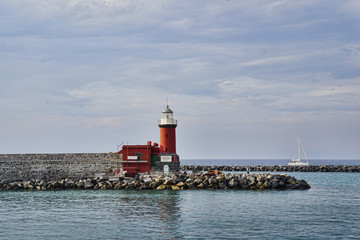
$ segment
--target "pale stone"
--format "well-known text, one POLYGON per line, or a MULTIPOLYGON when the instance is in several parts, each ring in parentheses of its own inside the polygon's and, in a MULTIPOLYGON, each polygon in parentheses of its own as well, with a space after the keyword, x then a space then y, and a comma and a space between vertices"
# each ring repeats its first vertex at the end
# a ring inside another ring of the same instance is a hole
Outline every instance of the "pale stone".
POLYGON ((176 184, 178 185, 177 186, 181 187, 184 186, 184 182, 180 182, 176 184))
POLYGON ((166 189, 167 186, 163 184, 163 185, 158 186, 157 189, 157 190, 161 190, 166 189))

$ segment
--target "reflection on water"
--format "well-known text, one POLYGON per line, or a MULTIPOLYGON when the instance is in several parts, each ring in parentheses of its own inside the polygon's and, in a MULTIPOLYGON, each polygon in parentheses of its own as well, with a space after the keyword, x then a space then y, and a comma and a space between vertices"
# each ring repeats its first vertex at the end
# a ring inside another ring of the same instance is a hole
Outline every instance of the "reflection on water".
POLYGON ((139 191, 124 191, 122 194, 118 195, 116 200, 117 204, 116 211, 118 215, 119 225, 123 227, 124 226, 133 227, 134 225, 142 228, 142 231, 149 231, 154 238, 155 234, 157 238, 168 238, 170 233, 174 237, 178 238, 183 236, 178 231, 180 223, 180 207, 179 209, 180 193, 173 191, 145 191, 139 194, 139 191))
POLYGON ((9 192, 0 192, 0 238, 6 233, 8 239, 23 239, 24 234, 30 239, 52 238, 61 239, 74 239, 74 233, 77 239, 104 238, 122 237, 127 239, 147 237, 157 239, 182 238, 182 234, 178 231, 180 224, 180 215, 179 202, 181 198, 179 192, 171 191, 101 191, 75 191, 65 191, 19 192, 15 191, 9 192))

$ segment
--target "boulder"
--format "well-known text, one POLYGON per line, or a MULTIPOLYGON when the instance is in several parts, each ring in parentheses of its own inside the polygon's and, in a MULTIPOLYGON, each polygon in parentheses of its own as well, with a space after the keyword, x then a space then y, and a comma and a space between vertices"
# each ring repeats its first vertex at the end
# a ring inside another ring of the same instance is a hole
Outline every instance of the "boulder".
POLYGON ((309 184, 304 180, 298 180, 297 183, 297 189, 307 189, 311 188, 309 184))
POLYGON ((88 181, 84 182, 84 189, 87 189, 94 188, 94 184, 92 182, 88 181))
POLYGON ((140 180, 134 180, 133 184, 134 182, 134 187, 137 188, 138 188, 142 185, 141 184, 140 180))
POLYGON ((150 189, 149 188, 149 187, 143 183, 142 183, 140 187, 137 188, 140 190, 150 189))
POLYGON ((159 186, 158 185, 157 190, 162 190, 166 189, 167 186, 163 184, 159 186))
POLYGON ((164 181, 164 178, 161 177, 161 178, 156 177, 155 180, 156 183, 160 184, 160 185, 164 183, 165 179, 164 181))
POLYGON ((125 188, 126 189, 132 190, 135 189, 134 182, 131 182, 127 184, 125 188))
POLYGON ((113 188, 115 190, 121 189, 122 188, 122 184, 119 182, 117 183, 116 184, 113 188))
POLYGON ((231 188, 235 188, 239 186, 239 183, 236 179, 232 178, 231 178, 229 182, 229 187, 231 188))
POLYGON ((202 180, 199 178, 198 178, 194 180, 193 183, 193 184, 198 185, 202 183, 202 180))
POLYGON ((155 182, 152 182, 149 184, 149 188, 154 189, 155 189, 159 186, 161 185, 155 182))
POLYGON ((175 183, 175 181, 171 178, 166 180, 165 180, 163 184, 166 185, 170 186, 168 185, 174 185, 175 183))
POLYGON ((148 186, 148 184, 149 186, 151 182, 152 184, 153 179, 149 176, 145 177, 144 177, 142 181, 148 186))
POLYGON ((228 188, 227 184, 223 181, 221 182, 219 182, 218 187, 221 189, 228 189, 228 188))
POLYGON ((84 184, 83 180, 79 180, 78 182, 75 182, 75 186, 78 188, 84 188, 84 184))
POLYGON ((261 185, 257 188, 260 190, 262 190, 266 189, 266 186, 265 185, 261 185))
POLYGON ((221 175, 217 175, 215 179, 220 182, 225 180, 225 178, 223 174, 219 174, 221 175))
POLYGON ((187 178, 185 182, 189 184, 189 183, 193 183, 195 181, 193 179, 189 178, 187 178))
POLYGON ((272 179, 274 180, 271 180, 271 184, 270 189, 277 189, 279 185, 279 183, 276 179, 272 179))
POLYGON ((205 186, 203 185, 205 184, 201 182, 201 183, 197 185, 197 188, 203 189, 205 186))
POLYGON ((212 176, 212 178, 211 176, 208 180, 209 185, 216 185, 218 182, 216 178, 212 176))
POLYGON ((184 182, 178 182, 176 185, 180 187, 183 187, 184 186, 184 182))
POLYGON ((9 190, 16 190, 23 189, 23 185, 21 183, 17 182, 15 182, 7 184, 9 190))

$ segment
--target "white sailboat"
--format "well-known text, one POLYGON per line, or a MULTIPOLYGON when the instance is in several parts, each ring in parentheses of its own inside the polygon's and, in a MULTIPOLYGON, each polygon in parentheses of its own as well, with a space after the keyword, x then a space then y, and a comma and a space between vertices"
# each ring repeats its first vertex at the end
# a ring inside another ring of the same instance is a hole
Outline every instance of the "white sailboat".
POLYGON ((304 149, 303 145, 299 136, 298 137, 298 158, 296 159, 291 159, 291 161, 287 164, 290 166, 308 166, 309 164, 309 162, 304 149), (301 161, 301 150, 303 151, 306 161, 301 161))

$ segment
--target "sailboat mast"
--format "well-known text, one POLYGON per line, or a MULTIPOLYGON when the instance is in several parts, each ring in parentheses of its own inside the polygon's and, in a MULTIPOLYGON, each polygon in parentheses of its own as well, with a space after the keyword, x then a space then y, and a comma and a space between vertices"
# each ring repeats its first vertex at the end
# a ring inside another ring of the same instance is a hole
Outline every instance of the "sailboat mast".
POLYGON ((302 150, 306 160, 308 163, 308 159, 303 145, 301 141, 300 143, 301 143, 302 150))

